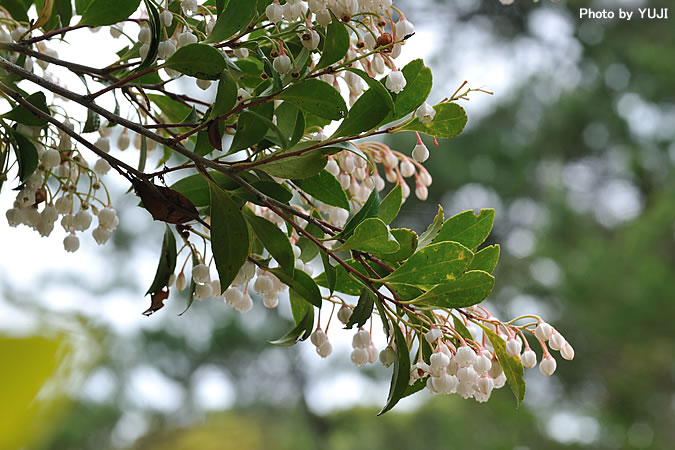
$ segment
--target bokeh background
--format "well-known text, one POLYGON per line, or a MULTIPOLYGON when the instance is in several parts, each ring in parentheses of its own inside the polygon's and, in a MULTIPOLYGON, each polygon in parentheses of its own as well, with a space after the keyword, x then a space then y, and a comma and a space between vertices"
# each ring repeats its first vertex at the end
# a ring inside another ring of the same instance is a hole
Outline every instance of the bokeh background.
MULTIPOLYGON (((503 244, 496 288, 486 303, 502 319, 524 312, 539 313, 556 326, 577 349, 574 362, 559 361, 557 374, 547 379, 534 369, 526 373, 528 389, 523 408, 517 409, 508 388, 495 392, 487 405, 453 396, 416 395, 381 418, 375 415, 386 396, 389 372, 381 367, 358 370, 349 364, 349 334, 334 330, 335 353, 326 361, 319 360, 310 344, 275 349, 265 342, 282 334, 291 322, 287 311, 266 311, 259 302, 244 318, 214 299, 194 305, 183 317, 184 298, 172 296, 165 309, 149 318, 139 315, 148 305, 143 295, 153 276, 163 228, 140 209, 121 183, 110 182, 118 198, 121 222, 112 242, 101 248, 85 243, 77 254, 64 254, 59 238, 39 239, 34 232, 0 223, 0 392, 0 447, 42 449, 241 449, 538 449, 675 449, 675 26, 675 9, 669 0, 570 0, 557 3, 522 0, 507 8, 495 0, 397 0, 418 31, 404 49, 403 60, 423 56, 435 75, 434 103, 451 94, 463 82, 495 92, 492 96, 474 92, 464 104, 470 119, 464 134, 435 148, 427 165, 434 179, 427 202, 408 200, 397 223, 421 231, 431 221, 440 202, 449 216, 466 209, 495 208, 497 221, 490 242, 503 244), (579 20, 580 7, 623 9, 670 8, 668 20, 579 20)), ((386 143, 407 153, 415 143, 411 136, 394 136, 386 143)), ((11 194, 4 191, 0 201, 4 210, 11 206, 11 194)))

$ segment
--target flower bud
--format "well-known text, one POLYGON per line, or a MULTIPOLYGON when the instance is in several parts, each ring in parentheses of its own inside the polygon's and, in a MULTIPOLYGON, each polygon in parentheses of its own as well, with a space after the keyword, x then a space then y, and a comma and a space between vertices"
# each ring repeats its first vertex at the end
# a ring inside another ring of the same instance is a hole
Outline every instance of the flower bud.
POLYGON ((422 143, 423 144, 417 144, 414 148, 412 152, 412 156, 415 161, 422 163, 427 160, 429 156, 429 152, 426 146, 422 143))
POLYGON ((181 272, 176 279, 175 283, 176 287, 176 288, 179 292, 183 291, 186 287, 187 285, 187 281, 185 276, 183 272, 181 272))
POLYGON ((438 328, 433 327, 429 331, 425 333, 425 338, 429 344, 432 344, 441 337, 442 337, 443 333, 443 332, 438 328))
POLYGON ((352 313, 352 309, 348 307, 349 306, 343 304, 341 308, 338 310, 337 317, 340 322, 344 324, 348 323, 351 317, 352 313))
POLYGON ((184 31, 186 32, 179 33, 177 36, 177 46, 178 48, 183 47, 190 44, 197 43, 199 38, 189 31, 184 31))
POLYGON ((550 348, 554 350, 561 350, 565 342, 566 342, 563 336, 555 330, 553 330, 549 343, 550 348))
POLYGON ((366 348, 354 348, 351 354, 351 361, 356 365, 360 367, 361 366, 365 365, 368 361, 369 356, 366 348))
POLYGON ((206 283, 210 281, 210 272, 209 267, 204 264, 198 264, 193 267, 192 272, 192 279, 197 283, 206 283))
POLYGON ((283 10, 280 4, 274 2, 267 6, 265 13, 269 21, 276 23, 281 21, 283 16, 283 10))
POLYGON ((547 376, 551 376, 555 372, 557 365, 556 361, 550 354, 544 355, 544 357, 539 366, 541 373, 547 376))
POLYGON ((565 342, 562 347, 561 350, 561 356, 566 360, 571 360, 575 357, 575 352, 572 346, 567 342, 565 342))
POLYGON ((276 57, 273 61, 273 66, 274 70, 281 74, 285 74, 290 71, 291 65, 291 60, 287 55, 283 54, 276 57))
POLYGON ((171 26, 173 21, 173 14, 172 12, 168 10, 164 10, 160 15, 160 20, 163 26, 167 28, 171 26))
POLYGON ((123 151, 127 149, 129 149, 128 148, 130 144, 130 138, 128 134, 124 132, 123 131, 118 138, 117 143, 118 148, 123 151))
POLYGON ((149 27, 145 26, 141 26, 138 36, 138 41, 144 44, 148 44, 151 42, 152 38, 152 33, 149 27))
POLYGON ((211 285, 208 283, 203 284, 198 282, 195 286, 195 297, 199 300, 204 300, 211 296, 213 292, 211 285))
POLYGON ((80 245, 79 239, 75 234, 71 233, 72 234, 69 234, 65 237, 63 242, 65 251, 68 252, 74 252, 78 250, 80 245))
POLYGON ((406 80, 402 72, 398 71, 392 71, 387 77, 385 82, 385 86, 391 91, 398 94, 405 88, 406 84, 406 80))
POLYGON ((327 358, 332 352, 332 347, 331 343, 327 340, 326 340, 319 346, 318 346, 316 350, 320 357, 325 358, 327 358))
POLYGON ((553 328, 549 324, 543 321, 540 321, 537 326, 535 330, 535 336, 542 341, 546 341, 552 337, 553 328))
POLYGON ((326 334, 325 333, 322 329, 318 328, 311 334, 310 339, 311 343, 317 347, 318 347, 325 342, 326 342, 327 338, 326 334))
POLYGON ((102 245, 106 243, 110 236, 112 232, 112 231, 106 228, 100 226, 96 228, 92 231, 92 236, 98 245, 102 245))
POLYGON ((47 149, 40 155, 40 159, 41 163, 46 167, 44 168, 50 169, 60 164, 61 160, 60 151, 53 149, 47 149))
POLYGON ((528 348, 522 353, 521 358, 521 360, 523 364, 524 367, 529 368, 534 368, 537 364, 537 357, 535 352, 529 348, 528 348))
POLYGON ((380 352, 379 357, 380 362, 383 366, 388 367, 392 365, 396 360, 397 356, 395 350, 390 346, 388 346, 380 352))
POLYGON ((514 357, 519 356, 522 348, 522 341, 517 337, 510 337, 506 343, 506 352, 509 356, 514 357))

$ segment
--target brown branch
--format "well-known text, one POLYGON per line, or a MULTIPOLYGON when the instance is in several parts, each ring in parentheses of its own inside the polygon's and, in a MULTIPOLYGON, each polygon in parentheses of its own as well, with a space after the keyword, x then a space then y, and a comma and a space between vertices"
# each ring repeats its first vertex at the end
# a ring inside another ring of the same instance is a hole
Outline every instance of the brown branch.
POLYGON ((30 45, 40 41, 45 40, 58 35, 67 33, 67 32, 75 30, 82 28, 89 27, 89 25, 77 25, 73 26, 70 26, 54 30, 36 37, 29 39, 21 41, 21 44, 26 45, 30 45))

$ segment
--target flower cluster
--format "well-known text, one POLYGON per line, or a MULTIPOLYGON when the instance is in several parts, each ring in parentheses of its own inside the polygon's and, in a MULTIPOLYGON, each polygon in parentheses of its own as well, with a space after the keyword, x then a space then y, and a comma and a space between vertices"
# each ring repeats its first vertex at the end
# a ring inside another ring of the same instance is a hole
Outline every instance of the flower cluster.
MULTIPOLYGON (((120 222, 115 211, 111 206, 105 186, 101 178, 111 168, 104 159, 97 160, 92 170, 84 157, 76 148, 69 135, 63 132, 53 133, 34 127, 19 125, 16 132, 21 134, 20 139, 35 140, 34 144, 39 163, 33 173, 25 179, 13 205, 6 213, 8 224, 14 227, 22 224, 34 229, 43 237, 50 236, 60 217, 60 224, 67 234, 63 242, 66 252, 74 252, 79 249, 80 243, 77 233, 87 231, 92 223, 92 213, 98 217, 98 226, 93 229, 92 236, 99 245, 105 244, 120 222)), ((109 151, 109 143, 106 137, 101 137, 95 145, 105 152, 109 151)), ((67 120, 63 123, 72 130, 76 127, 71 121, 67 120)))

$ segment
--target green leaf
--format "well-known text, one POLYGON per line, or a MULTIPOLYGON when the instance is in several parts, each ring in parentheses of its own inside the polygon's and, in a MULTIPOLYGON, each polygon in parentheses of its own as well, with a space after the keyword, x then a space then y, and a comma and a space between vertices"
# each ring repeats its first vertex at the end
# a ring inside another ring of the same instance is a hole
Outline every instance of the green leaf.
POLYGON ((439 205, 437 214, 434 219, 425 232, 420 235, 418 242, 418 248, 422 248, 428 246, 435 239, 443 225, 444 221, 444 215, 442 206, 439 205))
POLYGON ((271 255, 287 273, 292 274, 294 270, 295 257, 289 240, 287 236, 278 226, 267 220, 254 214, 250 209, 244 208, 244 216, 250 225, 256 235, 271 255))
MULTIPOLYGON (((157 57, 159 44, 161 40, 162 25, 161 24, 159 11, 152 1, 148 0, 144 0, 144 2, 149 14, 149 22, 151 33, 151 40, 147 54, 140 64, 135 70, 139 71, 146 68, 153 64, 157 57)), ((157 75, 156 72, 153 74, 157 75)))
POLYGON ((331 265, 329 260, 330 258, 327 253, 321 251, 321 257, 324 269, 324 276, 326 280, 326 284, 325 285, 329 290, 332 295, 335 290, 337 275, 336 276, 337 268, 331 265))
POLYGON ((379 209, 378 216, 384 223, 389 224, 396 218, 400 210, 402 203, 402 189, 400 184, 397 184, 386 196, 382 201, 379 209))
POLYGON ((282 102, 275 110, 275 115, 277 119, 277 124, 283 138, 283 141, 282 145, 286 147, 295 145, 304 135, 305 125, 304 114, 300 109, 290 102, 282 102))
POLYGON ((311 304, 320 308, 322 304, 322 299, 320 291, 316 283, 308 274, 301 270, 294 270, 292 277, 286 272, 278 268, 274 268, 269 270, 291 289, 302 298, 311 304))
POLYGON ((364 132, 369 131, 377 127, 377 126, 391 110, 388 104, 379 93, 378 91, 371 88, 362 94, 354 104, 343 121, 335 132, 332 137, 351 136, 356 136, 364 132))
MULTIPOLYGON (((194 280, 190 277, 191 282, 190 283, 188 300, 185 309, 178 315, 181 316, 187 312, 190 308, 193 303, 195 298, 195 294, 196 284, 194 280)), ((200 262, 195 252, 192 252, 192 265, 193 267, 199 264, 200 262)))
MULTIPOLYGON (((32 3, 32 0, 0 0, 0 6, 4 7, 11 15, 13 19, 21 21, 28 22, 29 20, 27 13, 32 3)), ((38 11, 41 9, 37 6, 36 10, 38 11)))
POLYGON ((208 45, 199 43, 193 43, 180 48, 165 62, 164 67, 172 69, 192 77, 209 80, 217 80, 226 68, 226 63, 222 52, 208 45))
POLYGON ((238 88, 236 83, 229 71, 224 70, 220 76, 216 98, 210 113, 209 118, 213 119, 224 115, 232 110, 236 103, 238 94, 238 88))
MULTIPOLYGON (((45 31, 50 31, 55 29, 58 27, 65 27, 69 26, 73 10, 71 0, 54 0, 51 15, 49 19, 41 28, 45 31)), ((41 10, 43 5, 43 0, 36 0, 35 4, 37 12, 41 10)), ((28 7, 31 2, 27 1, 28 7)), ((14 16, 15 20, 19 18, 14 16)), ((0 2, 1 5, 5 2, 0 2)))
POLYGON ((218 18, 211 33, 207 38, 206 42, 212 43, 224 41, 232 37, 237 33, 245 29, 252 21, 257 13, 257 2, 249 0, 230 0, 224 11, 218 15, 218 18))
POLYGON ((291 346, 300 341, 303 341, 310 337, 313 330, 314 316, 313 308, 310 308, 299 323, 291 330, 283 336, 278 339, 269 342, 272 344, 282 346, 291 346))
POLYGON ((211 247, 223 292, 229 286, 248 257, 249 245, 249 238, 248 227, 241 211, 238 206, 221 188, 210 183, 209 185, 211 196, 211 247))
POLYGON ((39 159, 36 147, 28 138, 19 133, 15 132, 13 136, 15 143, 14 148, 18 164, 18 175, 21 182, 23 182, 34 173, 38 166, 39 159))
POLYGON ((293 291, 289 291, 289 300, 291 308, 293 319, 296 325, 301 322, 309 310, 313 309, 312 305, 305 301, 298 295, 293 291))
POLYGON ((274 111, 274 107, 272 103, 267 102, 256 105, 249 108, 250 113, 245 111, 241 113, 237 122, 237 130, 228 153, 229 154, 248 148, 260 142, 265 136, 269 127, 268 123, 261 121, 257 115, 252 113, 254 112, 271 120, 274 111))
POLYGON ((319 174, 324 168, 327 162, 326 151, 322 149, 313 149, 299 156, 291 156, 280 159, 277 157, 290 153, 315 145, 314 141, 302 142, 292 148, 278 151, 262 159, 263 163, 257 167, 258 169, 272 176, 289 179, 306 178, 319 174))
MULTIPOLYGON (((1 117, 29 126, 44 126, 47 122, 43 119, 37 116, 22 106, 18 105, 1 117)), ((51 115, 46 102, 46 97, 44 93, 39 91, 24 98, 25 100, 42 111, 49 115, 51 115)))
POLYGON ((169 226, 166 224, 160 257, 156 273, 152 283, 145 295, 152 294, 162 290, 164 287, 168 286, 169 278, 174 272, 176 265, 177 253, 175 236, 169 226))
POLYGON ((373 309, 376 296, 369 288, 363 288, 357 304, 352 313, 348 322, 345 326, 345 328, 352 329, 355 324, 358 328, 362 327, 371 316, 373 309))
POLYGON ((389 262, 400 262, 406 260, 416 251, 418 239, 417 234, 411 230, 402 228, 400 229, 391 229, 390 231, 399 244, 400 250, 390 254, 376 254, 379 258, 389 262))
POLYGON ((432 136, 445 139, 455 137, 461 133, 467 122, 467 117, 466 113, 462 107, 454 103, 442 103, 434 106, 436 114, 432 122, 424 124, 417 119, 396 131, 417 131, 432 136))
POLYGON ((367 218, 355 228, 354 232, 344 244, 334 250, 336 251, 345 250, 358 250, 366 252, 374 252, 387 254, 396 252, 400 250, 400 245, 393 235, 389 231, 387 225, 381 220, 377 218, 367 218))
POLYGON ((372 90, 377 93, 388 106, 391 113, 394 113, 395 109, 395 105, 391 95, 389 91, 382 83, 375 79, 370 77, 365 71, 355 68, 349 67, 344 69, 361 77, 372 90))
POLYGON ((346 55, 350 45, 349 33, 346 28, 335 16, 331 10, 332 21, 327 27, 326 32, 326 36, 324 40, 324 45, 321 51, 321 57, 315 69, 319 70, 329 66, 343 58, 346 55))
POLYGON ((81 133, 88 133, 92 132, 97 131, 100 125, 100 116, 92 110, 88 108, 87 113, 87 118, 81 133))
POLYGON ((472 306, 481 302, 487 297, 493 288, 494 284, 494 277, 484 271, 477 270, 473 271, 468 271, 458 278, 436 286, 416 299, 414 303, 417 303, 446 308, 456 308, 472 306))
POLYGON ((306 79, 290 86, 278 95, 276 99, 289 101, 304 111, 309 112, 323 118, 333 120, 338 120, 343 118, 347 112, 347 108, 343 98, 337 90, 329 84, 317 79, 306 79))
MULTIPOLYGON (((351 277, 342 265, 337 265, 334 267, 335 271, 335 290, 348 295, 359 295, 364 286, 356 277, 351 277)), ((344 262, 364 275, 369 276, 359 262, 352 259, 349 259, 344 262)), ((328 276, 324 273, 317 275, 315 280, 318 285, 325 287, 329 287, 328 280, 328 276)))
POLYGON ((75 10, 76 14, 81 15, 85 12, 93 0, 76 0, 74 1, 75 5, 75 10))
POLYGON ((443 283, 458 278, 463 274, 473 258, 473 252, 458 242, 440 242, 421 249, 414 254, 402 265, 392 273, 383 279, 384 281, 408 284, 415 286, 428 286, 443 283))
POLYGON ((471 210, 460 213, 448 219, 443 225, 440 231, 433 242, 451 241, 458 242, 469 248, 474 249, 484 242, 491 230, 493 225, 495 213, 494 209, 482 209, 477 216, 471 210))
MULTIPOLYGON (((210 153, 214 150, 209 138, 208 131, 205 129, 198 132, 196 141, 194 149, 193 148, 194 153, 200 156, 204 156, 210 153)), ((203 187, 207 188, 206 183, 203 187)))
POLYGON ((323 170, 319 173, 311 177, 292 181, 305 192, 318 200, 327 204, 341 208, 349 211, 350 207, 346 194, 338 180, 328 171, 323 170))
POLYGON ((416 59, 407 64, 401 71, 406 80, 406 86, 394 99, 395 111, 391 113, 384 119, 383 123, 388 123, 402 118, 416 109, 427 99, 431 91, 432 85, 432 71, 427 67, 425 67, 421 59, 416 59))
POLYGON ((493 272, 498 262, 500 254, 500 246, 496 244, 484 248, 474 254, 474 258, 471 263, 468 270, 481 270, 489 273, 493 272))
POLYGON ((171 99, 163 95, 153 94, 147 94, 147 96, 160 110, 169 122, 176 123, 181 123, 182 120, 191 113, 191 108, 181 103, 171 99))
POLYGON ((344 230, 335 237, 338 238, 348 238, 359 224, 367 218, 376 217, 379 211, 380 202, 378 193, 376 189, 373 189, 367 201, 362 207, 347 223, 343 229, 344 230))
POLYGON ((411 368, 410 361, 410 356, 405 338, 399 326, 396 323, 393 328, 397 354, 397 359, 395 362, 387 402, 378 415, 382 415, 394 407, 403 396, 408 388, 411 368))
POLYGON ((521 361, 518 356, 509 356, 506 352, 505 345, 505 341, 487 327, 480 325, 490 341, 494 349, 498 360, 502 367, 504 374, 511 389, 516 399, 518 408, 520 406, 525 396, 526 386, 524 378, 524 369, 521 361))
POLYGON ((118 0, 114 1, 106 0, 93 0, 88 6, 79 23, 81 25, 99 26, 110 25, 126 20, 132 14, 137 10, 140 4, 140 0, 118 0))

